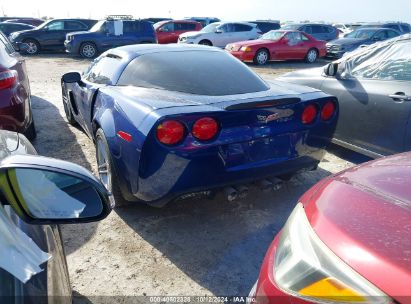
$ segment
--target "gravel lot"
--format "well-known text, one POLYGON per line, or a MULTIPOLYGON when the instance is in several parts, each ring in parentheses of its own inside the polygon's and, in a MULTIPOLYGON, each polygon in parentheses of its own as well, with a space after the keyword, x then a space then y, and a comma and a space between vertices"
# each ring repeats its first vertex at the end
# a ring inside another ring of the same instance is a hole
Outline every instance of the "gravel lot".
MULTIPOLYGON (((122 296, 147 295, 151 296, 182 295, 247 295, 257 276, 264 254, 273 237, 283 225, 299 196, 321 178, 344 169, 361 160, 355 155, 333 148, 316 171, 301 174, 291 180, 280 191, 263 193, 253 188, 247 199, 233 203, 226 202, 221 195, 211 200, 186 201, 168 205, 163 210, 137 205, 117 209, 103 222, 79 225, 66 225, 62 228, 72 286, 76 301, 111 302, 113 298, 97 298, 97 296, 122 296)), ((39 135, 34 144, 40 154, 75 162, 96 173, 95 149, 91 140, 79 129, 69 126, 65 119, 61 98, 60 78, 63 73, 72 70, 83 70, 90 61, 68 57, 64 54, 47 54, 26 59, 31 82, 34 116, 39 135)), ((300 62, 274 63, 263 68, 252 67, 264 76, 273 76, 296 69, 314 67, 300 62)), ((118 298, 119 303, 125 299, 118 298)), ((321 61, 318 66, 325 64, 321 61)))

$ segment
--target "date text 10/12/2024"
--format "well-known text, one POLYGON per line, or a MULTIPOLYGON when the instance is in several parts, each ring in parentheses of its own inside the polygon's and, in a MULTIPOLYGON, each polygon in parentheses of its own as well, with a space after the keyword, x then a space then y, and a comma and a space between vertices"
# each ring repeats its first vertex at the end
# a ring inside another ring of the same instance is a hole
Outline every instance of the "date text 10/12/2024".
POLYGON ((207 303, 205 304, 212 303, 255 303, 256 299, 252 297, 242 296, 234 296, 230 297, 220 296, 165 296, 154 296, 149 298, 149 302, 152 303, 207 303))

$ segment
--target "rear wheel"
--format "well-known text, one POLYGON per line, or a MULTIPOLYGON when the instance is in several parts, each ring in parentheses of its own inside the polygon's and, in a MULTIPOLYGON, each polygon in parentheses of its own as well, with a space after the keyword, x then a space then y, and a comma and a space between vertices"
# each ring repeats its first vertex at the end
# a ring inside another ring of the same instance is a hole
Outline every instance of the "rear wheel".
POLYGON ((85 42, 87 43, 83 43, 80 47, 80 55, 86 58, 93 58, 96 56, 97 52, 97 48, 95 44, 90 42, 85 42))
POLYGON ((307 53, 305 60, 308 63, 313 63, 317 60, 318 56, 318 51, 315 49, 310 49, 307 53))
POLYGON ((122 196, 113 164, 107 140, 102 129, 100 127, 96 133, 96 156, 99 176, 100 180, 109 192, 113 195, 117 207, 118 206, 123 206, 129 204, 122 196))
POLYGON ((261 49, 256 52, 256 53, 253 60, 255 64, 259 65, 263 65, 267 63, 269 59, 269 52, 265 49, 261 49))
POLYGON ((212 45, 211 41, 205 39, 203 40, 202 40, 198 43, 201 45, 212 46, 212 45))
POLYGON ((36 40, 32 39, 27 39, 22 42, 26 44, 27 44, 28 47, 26 51, 25 49, 25 53, 30 55, 34 55, 38 54, 40 50, 40 46, 39 44, 36 40))

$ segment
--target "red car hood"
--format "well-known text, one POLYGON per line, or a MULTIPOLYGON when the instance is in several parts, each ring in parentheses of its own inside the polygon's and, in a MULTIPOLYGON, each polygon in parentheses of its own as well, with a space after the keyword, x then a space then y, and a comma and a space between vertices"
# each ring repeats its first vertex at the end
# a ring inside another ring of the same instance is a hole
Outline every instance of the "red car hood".
POLYGON ((271 44, 276 42, 277 41, 273 41, 267 40, 258 39, 256 40, 251 40, 241 41, 233 43, 234 45, 243 46, 255 46, 271 44))
POLYGON ((403 153, 395 156, 384 158, 358 166, 352 168, 325 180, 302 198, 309 221, 320 238, 333 252, 364 277, 390 296, 402 303, 411 303, 411 164, 411 153, 403 153))

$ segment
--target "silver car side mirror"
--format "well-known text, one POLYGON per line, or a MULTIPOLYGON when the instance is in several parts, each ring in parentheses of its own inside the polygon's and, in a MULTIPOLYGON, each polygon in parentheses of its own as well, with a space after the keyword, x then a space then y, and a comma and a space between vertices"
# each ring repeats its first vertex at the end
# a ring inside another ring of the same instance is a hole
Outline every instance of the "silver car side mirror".
POLYGON ((5 158, 0 164, 0 190, 6 201, 25 222, 31 224, 58 224, 91 222, 103 219, 109 214, 114 206, 113 200, 103 185, 86 169, 73 163, 46 157, 26 155, 16 155, 5 158))

